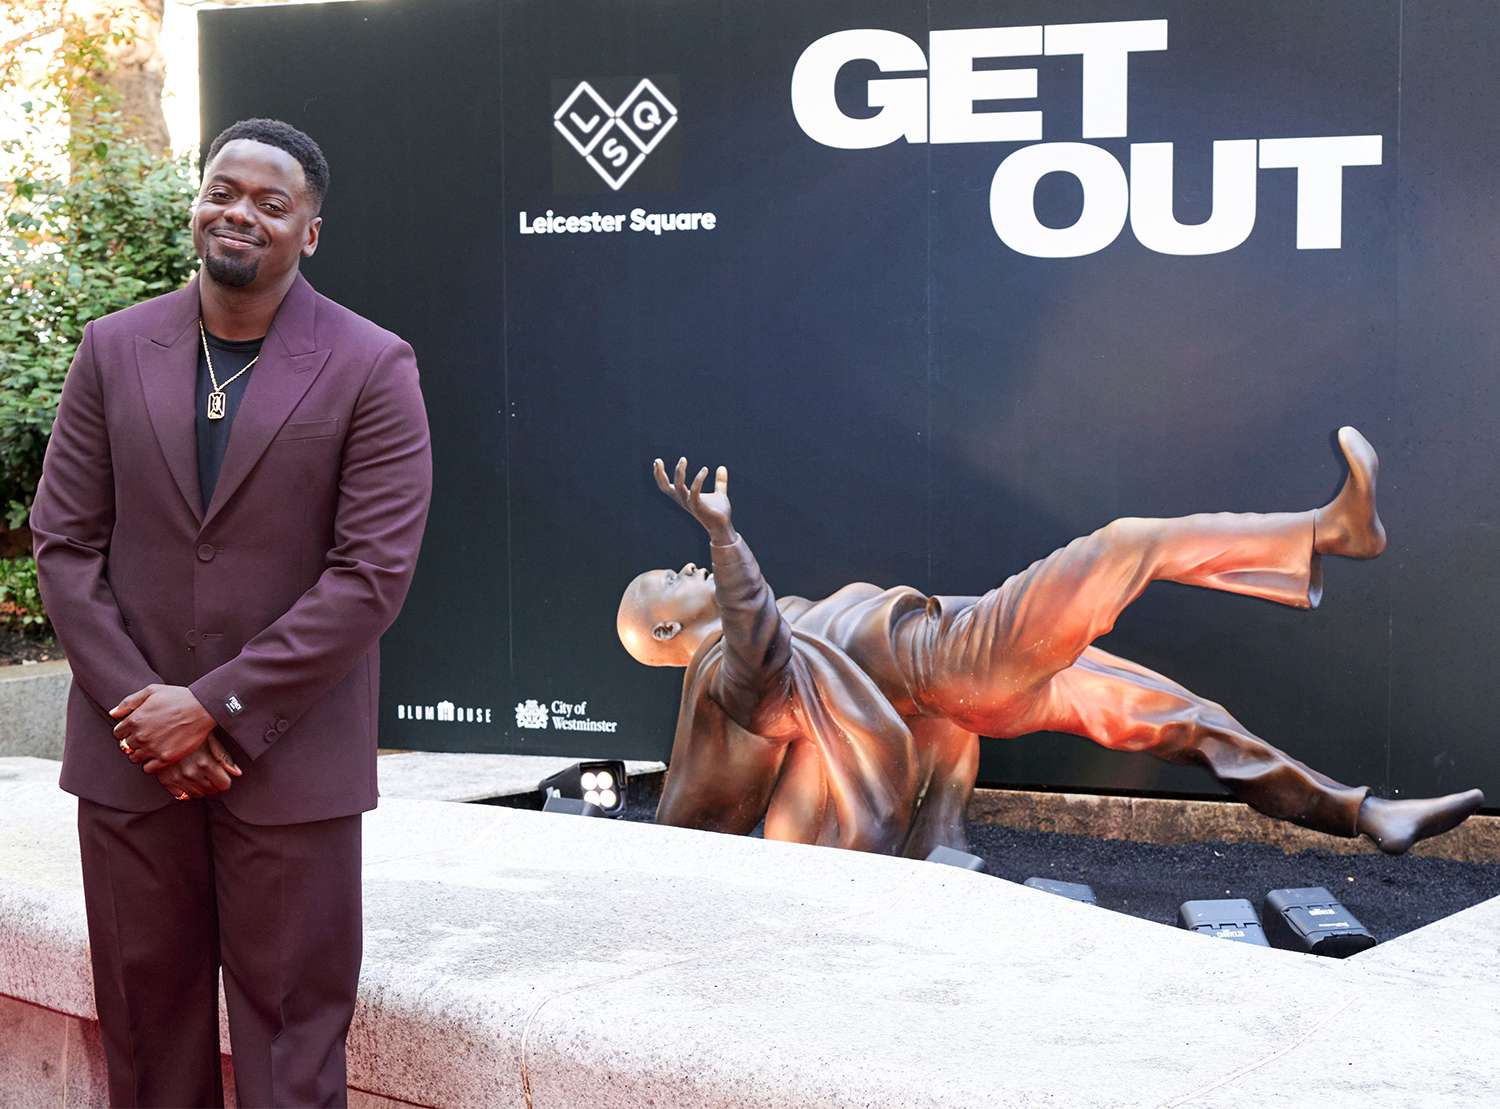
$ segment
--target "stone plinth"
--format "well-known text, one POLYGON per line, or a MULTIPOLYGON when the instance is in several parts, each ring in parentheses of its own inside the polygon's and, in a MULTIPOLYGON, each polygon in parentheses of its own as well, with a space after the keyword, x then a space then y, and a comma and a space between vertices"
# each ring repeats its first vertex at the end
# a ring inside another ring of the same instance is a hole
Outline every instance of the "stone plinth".
POLYGON ((71 682, 71 670, 65 659, 47 662, 0 666, 0 757, 21 756, 60 759, 62 755, 66 716, 66 703, 71 682))
MULTIPOLYGON (((389 800, 366 819, 366 943, 361 995, 350 1039, 350 1085, 383 1098, 431 1106, 602 1107, 907 1107, 1308 1104, 1344 1105, 1491 1104, 1500 1099, 1500 1064, 1487 1046, 1500 1041, 1500 898, 1344 963, 1217 940, 1076 903, 980 874, 920 862, 647 825, 439 802, 389 800)), ((72 800, 54 789, 55 769, 29 760, 0 762, 0 871, 0 994, 91 1020, 72 800)))

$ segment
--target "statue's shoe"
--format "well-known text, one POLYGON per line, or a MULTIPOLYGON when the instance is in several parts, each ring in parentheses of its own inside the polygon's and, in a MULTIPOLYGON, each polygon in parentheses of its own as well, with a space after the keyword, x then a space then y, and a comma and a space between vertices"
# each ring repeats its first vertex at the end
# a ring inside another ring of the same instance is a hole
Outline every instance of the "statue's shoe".
POLYGON ((1435 798, 1396 800, 1367 797, 1360 809, 1357 830, 1372 839, 1381 850, 1389 854, 1402 854, 1418 841, 1444 833, 1460 824, 1484 804, 1484 794, 1480 789, 1470 790, 1435 798))
POLYGON ((1345 482, 1333 501, 1316 513, 1314 548, 1319 553, 1361 559, 1371 559, 1380 555, 1387 546, 1386 532, 1376 510, 1376 490, 1379 466, 1378 456, 1369 441, 1355 428, 1346 425, 1338 430, 1338 443, 1349 470, 1345 482))

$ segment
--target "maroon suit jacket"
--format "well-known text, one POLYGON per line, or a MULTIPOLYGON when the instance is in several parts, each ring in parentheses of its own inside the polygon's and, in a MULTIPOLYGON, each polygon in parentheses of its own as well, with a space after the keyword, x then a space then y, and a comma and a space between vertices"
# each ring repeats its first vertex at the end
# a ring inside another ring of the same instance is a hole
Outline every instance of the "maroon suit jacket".
POLYGON ((150 682, 189 686, 230 740, 244 772, 222 800, 237 817, 252 823, 294 823, 351 814, 375 807, 379 639, 400 610, 416 563, 430 499, 431 465, 428 428, 413 351, 404 341, 319 294, 299 276, 278 310, 240 403, 212 502, 202 511, 196 460, 195 385, 199 344, 197 283, 90 323, 68 372, 31 517, 41 593, 73 670, 61 786, 73 794, 119 809, 145 812, 174 802, 158 782, 119 753, 107 709, 150 682))

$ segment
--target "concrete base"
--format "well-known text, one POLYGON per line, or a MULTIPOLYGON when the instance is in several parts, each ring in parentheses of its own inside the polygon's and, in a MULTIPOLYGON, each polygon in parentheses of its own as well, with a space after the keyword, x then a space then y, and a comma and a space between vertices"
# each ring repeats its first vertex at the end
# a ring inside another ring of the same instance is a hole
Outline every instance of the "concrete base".
MULTIPOLYGON (((389 800, 365 820, 365 967, 349 1048, 351 1086, 387 1099, 429 1106, 603 1107, 912 1107, 1158 1105, 1488 1105, 1500 1101, 1500 994, 1500 898, 1343 963, 1212 939, 1077 903, 979 874, 913 861, 640 824, 572 818, 497 807, 389 800)), ((55 789, 55 764, 9 759, 0 768, 0 994, 71 1017, 93 1020, 72 800, 55 789)), ((57 1029, 41 1048, 56 1053, 57 1029)))
MULTIPOLYGON (((1268 844, 1289 853, 1310 849, 1340 854, 1378 854, 1378 848, 1366 838, 1343 838, 1320 833, 1263 815, 1236 801, 1206 801, 1032 791, 976 789, 968 813, 968 820, 1027 830, 1154 843, 1247 842, 1268 844)), ((1469 862, 1500 862, 1500 816, 1474 816, 1454 830, 1416 845, 1411 854, 1469 862)))
MULTIPOLYGON (((109 1103, 104 1055, 97 1022, 60 1013, 0 995, 0 1103, 10 1109, 108 1109, 109 1103)), ((414 1104, 350 1088, 348 1098, 349 1109, 424 1109, 414 1104)), ((237 1103, 232 1062, 229 1056, 221 1056, 226 1108, 235 1109, 237 1103)))
POLYGON ((71 671, 66 659, 46 662, 0 666, 0 757, 29 756, 61 760, 66 720, 66 704, 71 682, 71 671))
POLYGON ((8 997, 0 997, 0 1102, 18 1107, 43 1106, 88 1107, 108 1105, 103 1055, 97 1022, 57 1012, 8 997))

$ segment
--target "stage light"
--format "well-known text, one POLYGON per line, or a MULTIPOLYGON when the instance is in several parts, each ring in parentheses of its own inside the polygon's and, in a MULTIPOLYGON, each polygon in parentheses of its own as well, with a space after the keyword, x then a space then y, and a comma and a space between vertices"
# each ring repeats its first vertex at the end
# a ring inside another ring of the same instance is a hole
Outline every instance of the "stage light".
POLYGON ((623 762, 618 760, 598 760, 578 763, 559 771, 540 782, 538 788, 544 795, 585 801, 603 810, 603 814, 614 818, 624 814, 626 803, 626 776, 623 762))
POLYGON ((543 806, 543 812, 594 817, 609 817, 609 813, 599 806, 585 799, 565 797, 554 791, 549 791, 543 806))
POLYGON ((985 861, 980 857, 945 846, 940 845, 930 852, 925 861, 947 865, 982 873, 985 869, 985 861))
POLYGON ((1032 877, 1025 880, 1022 884, 1029 887, 1057 895, 1086 904, 1097 905, 1097 898, 1091 886, 1083 883, 1077 883, 1039 877, 1032 877))
POLYGON ((1179 909, 1179 926, 1202 934, 1260 946, 1269 946, 1255 909, 1248 899, 1218 899, 1214 900, 1193 900, 1182 903, 1179 909))
POLYGON ((1281 948, 1335 958, 1343 958, 1376 946, 1376 939, 1325 887, 1274 889, 1266 895, 1264 905, 1267 936, 1274 945, 1281 948))

